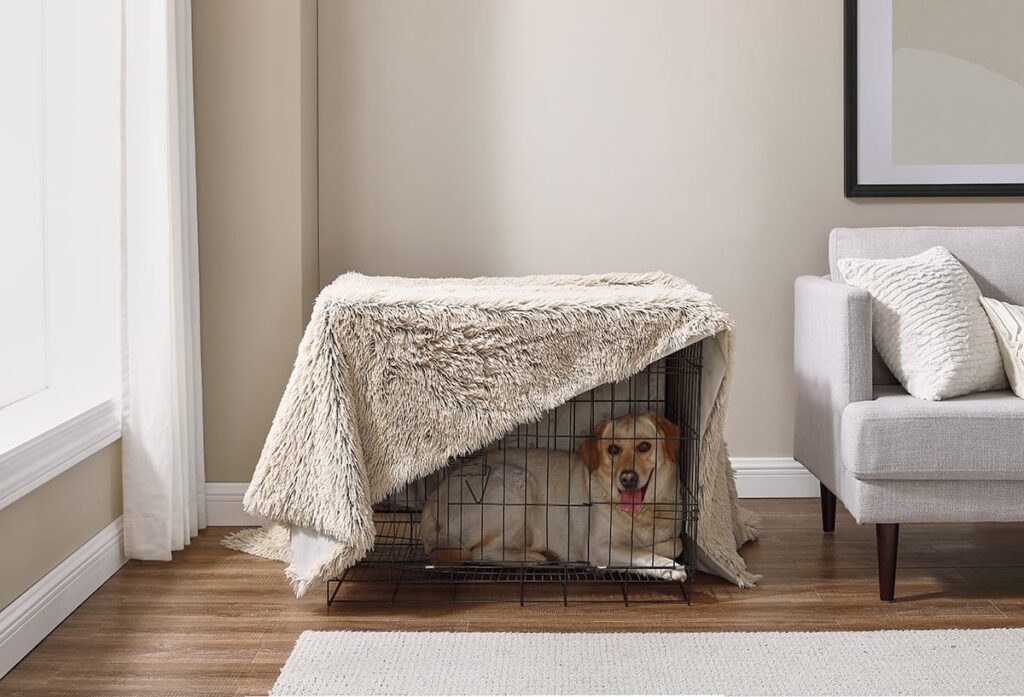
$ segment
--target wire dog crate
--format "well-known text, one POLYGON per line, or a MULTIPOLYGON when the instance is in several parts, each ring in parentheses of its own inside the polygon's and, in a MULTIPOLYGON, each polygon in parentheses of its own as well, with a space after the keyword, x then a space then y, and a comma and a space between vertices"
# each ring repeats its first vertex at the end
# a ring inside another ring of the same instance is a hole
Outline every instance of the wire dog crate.
POLYGON ((633 377, 583 393, 473 455, 453 459, 446 468, 411 485, 375 507, 377 534, 374 549, 361 561, 327 584, 327 603, 491 602, 536 603, 615 602, 619 603, 690 602, 696 557, 703 345, 698 342, 664 358, 633 377))

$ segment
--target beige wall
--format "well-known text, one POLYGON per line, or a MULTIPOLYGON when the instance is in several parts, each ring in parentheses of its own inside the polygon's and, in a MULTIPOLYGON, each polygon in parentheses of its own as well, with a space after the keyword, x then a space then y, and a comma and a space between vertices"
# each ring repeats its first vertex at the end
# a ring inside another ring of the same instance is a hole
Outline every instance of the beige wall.
POLYGON ((843 197, 842 1, 838 0, 491 0, 348 0, 320 3, 319 65, 320 171, 320 277, 326 282, 343 271, 427 276, 663 269, 687 278, 711 292, 738 323, 738 355, 728 433, 734 456, 790 456, 793 417, 791 281, 799 274, 825 272, 827 233, 832 226, 1024 224, 1024 204, 1017 200, 849 200, 843 197))
POLYGON ((121 444, 118 440, 0 511, 0 529, 6 532, 0 536, 0 557, 3 561, 3 571, 0 575, 0 610, 15 599, 101 530, 122 514, 121 465, 121 444))
POLYGON ((791 287, 795 275, 825 270, 827 231, 835 225, 940 224, 1024 224, 1021 200, 846 200, 842 194, 842 4, 840 0, 489 0, 355 0, 289 3, 266 0, 194 0, 193 10, 206 454, 209 481, 248 481, 291 365, 317 282, 316 218, 319 211, 319 277, 326 282, 345 270, 416 275, 587 272, 660 268, 684 276, 713 293, 739 324, 737 372, 728 432, 735 455, 786 456, 792 454, 791 287), (319 210, 314 175, 319 156, 319 210))
POLYGON ((248 481, 292 364, 299 339, 318 289, 316 246, 316 1, 282 2, 275 0, 196 0, 193 4, 193 35, 205 448, 208 481, 248 481))

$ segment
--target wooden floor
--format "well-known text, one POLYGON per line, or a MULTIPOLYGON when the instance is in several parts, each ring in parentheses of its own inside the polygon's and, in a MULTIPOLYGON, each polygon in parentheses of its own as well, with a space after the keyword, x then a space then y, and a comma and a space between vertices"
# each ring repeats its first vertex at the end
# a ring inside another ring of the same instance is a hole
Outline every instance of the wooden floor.
POLYGON ((131 562, 105 584, 0 682, 1 695, 203 695, 266 694, 302 630, 370 629, 476 631, 765 631, 1024 626, 1024 527, 1016 525, 903 526, 895 604, 881 604, 877 598, 873 527, 859 527, 841 511, 835 535, 822 535, 817 500, 749 501, 745 503, 764 515, 764 537, 743 550, 750 567, 765 576, 759 588, 745 591, 708 576, 698 576, 692 606, 552 605, 390 605, 326 605, 322 591, 295 601, 283 579, 280 564, 256 559, 218 546, 226 528, 209 528, 170 563, 131 562))

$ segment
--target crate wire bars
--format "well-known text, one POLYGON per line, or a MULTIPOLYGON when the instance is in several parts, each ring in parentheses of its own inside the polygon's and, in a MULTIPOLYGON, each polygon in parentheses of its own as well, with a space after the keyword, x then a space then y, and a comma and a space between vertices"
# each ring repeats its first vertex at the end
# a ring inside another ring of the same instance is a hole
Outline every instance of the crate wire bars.
POLYGON ((696 555, 700 439, 702 342, 697 342, 662 359, 633 377, 580 394, 535 423, 522 426, 494 444, 470 456, 453 459, 445 469, 417 481, 374 507, 377 532, 374 548, 361 561, 327 584, 327 603, 496 603, 639 603, 690 602, 696 555), (686 571, 686 581, 659 579, 665 569, 651 553, 651 539, 660 535, 659 554, 666 549, 666 533, 674 543, 673 560, 686 571), (606 464, 593 470, 578 454, 585 442, 594 448, 592 458, 606 464), (654 432, 647 414, 668 421, 654 432), (676 469, 670 486, 658 471, 676 469), (635 489, 621 494, 623 481, 635 489), (647 484, 640 489, 638 479, 646 476, 647 484), (637 490, 643 506, 636 508, 637 490), (599 440, 591 434, 602 427, 599 440))

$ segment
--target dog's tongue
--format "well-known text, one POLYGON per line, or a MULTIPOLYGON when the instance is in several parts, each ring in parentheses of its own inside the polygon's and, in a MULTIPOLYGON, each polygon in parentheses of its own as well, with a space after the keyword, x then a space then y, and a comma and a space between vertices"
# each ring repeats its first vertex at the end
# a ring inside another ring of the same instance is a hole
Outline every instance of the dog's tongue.
POLYGON ((644 493, 642 489, 633 489, 620 491, 620 505, 623 511, 630 513, 634 512, 639 509, 642 504, 644 493))

